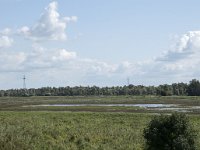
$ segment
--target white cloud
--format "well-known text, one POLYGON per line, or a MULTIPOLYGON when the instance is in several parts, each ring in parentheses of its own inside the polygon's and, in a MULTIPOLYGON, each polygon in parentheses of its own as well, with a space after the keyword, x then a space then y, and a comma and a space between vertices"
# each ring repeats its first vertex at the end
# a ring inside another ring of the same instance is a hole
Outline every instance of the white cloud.
POLYGON ((18 30, 19 33, 25 35, 23 36, 28 37, 32 34, 29 32, 31 32, 29 28, 30 27, 24 26, 18 30))
POLYGON ((2 48, 6 48, 12 46, 14 40, 10 37, 11 33, 11 29, 10 28, 6 28, 0 31, 0 50, 2 48))
POLYGON ((174 48, 171 50, 164 53, 162 53, 164 54, 156 59, 159 61, 169 61, 167 62, 177 61, 185 59, 190 58, 199 53, 200 53, 200 31, 191 31, 187 33, 182 35, 180 39, 177 42, 174 48))
POLYGON ((11 33, 11 29, 10 28, 7 28, 3 29, 1 32, 0 30, 0 34, 5 35, 10 35, 11 33))
POLYGON ((62 60, 66 60, 75 59, 77 56, 76 52, 66 51, 68 50, 62 49, 60 51, 59 49, 57 53, 56 51, 55 57, 54 55, 52 58, 54 61, 59 60, 64 61, 62 60))
POLYGON ((94 60, 90 60, 92 61, 86 65, 88 65, 88 69, 87 71, 88 73, 92 73, 96 75, 110 76, 111 75, 116 71, 117 67, 117 65, 115 64, 110 64, 106 62, 94 60))
POLYGON ((64 20, 66 20, 68 22, 77 22, 78 18, 77 16, 73 16, 69 17, 65 17, 64 20))
POLYGON ((2 65, 0 67, 0 72, 19 72, 23 70, 24 68, 22 66, 23 62, 26 60, 26 56, 25 53, 21 52, 17 53, 7 53, 3 52, 1 53, 0 54, 0 62, 2 65))
POLYGON ((165 69, 169 71, 177 71, 176 74, 179 74, 183 72, 184 70, 185 72, 188 71, 193 72, 199 68, 198 66, 200 63, 200 31, 191 31, 187 33, 182 35, 174 48, 174 49, 167 52, 162 56, 157 58, 156 61, 158 61, 163 64, 164 68, 165 69))
POLYGON ((67 68, 71 68, 75 67, 77 55, 76 52, 70 51, 65 50, 67 49, 47 49, 40 46, 36 44, 34 44, 31 51, 27 53, 25 53, 26 59, 23 63, 19 68, 24 68, 24 71, 28 71, 35 70, 40 69, 38 70, 45 69, 50 69, 56 68, 61 70, 67 68), (70 66, 70 63, 74 65, 70 66))
POLYGON ((13 39, 7 36, 3 35, 4 36, 0 36, 0 49, 3 48, 10 47, 13 43, 13 39))
POLYGON ((69 51, 65 49, 46 49, 36 44, 34 44, 31 51, 26 53, 22 52, 5 53, 1 56, 3 57, 2 62, 6 66, 10 66, 12 63, 14 67, 10 67, 9 71, 16 71, 18 70, 19 72, 24 71, 28 71, 39 70, 43 69, 48 70, 54 69, 59 70, 63 72, 64 70, 67 72, 80 72, 77 74, 82 74, 82 76, 90 74, 94 74, 98 75, 109 76, 116 73, 119 66, 116 64, 110 64, 106 62, 96 60, 92 59, 82 58, 78 57, 76 52, 72 51, 69 51))
POLYGON ((84 58, 78 57, 76 52, 63 49, 46 49, 34 43, 32 50, 26 53, 12 53, 5 55, 5 54, 1 56, 1 62, 6 67, 1 67, 0 70, 8 71, 6 68, 9 68, 9 71, 27 71, 31 72, 35 71, 35 74, 45 69, 47 79, 50 76, 62 76, 63 79, 67 79, 69 77, 80 82, 84 80, 89 82, 89 78, 91 77, 91 84, 96 82, 100 82, 104 84, 109 80, 115 81, 119 81, 126 80, 127 76, 135 83, 151 83, 155 84, 161 82, 175 82, 186 79, 195 77, 195 75, 200 74, 200 69, 197 68, 200 63, 200 50, 199 41, 200 33, 196 32, 190 32, 181 36, 174 49, 170 50, 166 52, 161 56, 154 59, 147 60, 139 62, 132 62, 126 61, 119 63, 108 63, 104 61, 94 60, 96 59, 84 58), (50 73, 51 75, 47 74, 50 73))
MULTIPOLYGON (((132 74, 132 77, 147 83, 151 82, 150 81, 154 84, 158 83, 158 84, 162 83, 181 82, 190 80, 193 78, 198 78, 199 73, 200 75, 200 70, 199 66, 200 62, 200 31, 191 31, 187 33, 180 36, 180 37, 173 47, 173 48, 168 51, 164 52, 161 56, 156 57, 156 58, 146 62, 142 63, 133 63, 133 67, 132 67, 127 70, 131 70, 131 68, 136 68, 136 74, 132 74)), ((131 66, 127 62, 125 66, 131 66)))
POLYGON ((67 37, 66 32, 67 23, 71 21, 76 22, 78 18, 76 16, 68 17, 60 17, 60 15, 57 10, 57 2, 53 1, 54 2, 51 2, 42 14, 39 20, 35 25, 30 28, 26 26, 22 27, 18 32, 26 37, 36 41, 41 40, 66 40, 67 37))

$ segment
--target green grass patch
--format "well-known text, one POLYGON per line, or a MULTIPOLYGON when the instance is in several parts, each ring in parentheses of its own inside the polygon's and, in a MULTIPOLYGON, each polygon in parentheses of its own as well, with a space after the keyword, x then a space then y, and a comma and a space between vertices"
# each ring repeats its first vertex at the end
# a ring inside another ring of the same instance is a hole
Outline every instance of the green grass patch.
POLYGON ((51 112, 0 112, 0 149, 8 150, 15 149, 54 149, 67 149, 71 150, 80 149, 107 149, 105 150, 114 149, 134 149, 138 150, 143 148, 143 144, 142 131, 144 127, 151 117, 150 115, 135 114, 115 113, 83 113, 51 112))
MULTIPOLYGON (((72 150, 87 149, 100 150, 120 150, 124 149, 129 150, 138 150, 143 149, 144 144, 144 140, 142 135, 144 127, 146 126, 153 116, 153 114, 149 114, 119 113, 93 113, 83 112, 79 113, 61 112, 19 112, 11 112, 7 111, 5 112, 0 112, 0 149, 9 150, 13 149, 18 150, 28 149, 32 150, 38 149, 45 150, 63 150, 67 149, 72 150)), ((200 116, 190 115, 190 120, 196 131, 200 134, 200 116)), ((198 133, 197 141, 200 141, 200 137, 198 133)), ((197 146, 200 147, 200 143, 197 143, 197 146)))

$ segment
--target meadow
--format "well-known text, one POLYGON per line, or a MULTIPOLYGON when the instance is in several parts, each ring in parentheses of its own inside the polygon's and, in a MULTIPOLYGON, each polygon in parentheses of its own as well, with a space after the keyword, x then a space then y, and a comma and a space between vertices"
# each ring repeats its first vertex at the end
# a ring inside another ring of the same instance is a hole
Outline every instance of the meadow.
MULTIPOLYGON (((142 150, 144 145, 144 140, 142 135, 144 128, 153 116, 153 114, 118 113, 102 113, 80 112, 37 112, 0 112, 0 149, 9 150, 25 150, 29 149, 54 150, 63 150, 67 149, 72 150, 88 149, 109 150, 133 150, 142 150)), ((198 134, 200 132, 200 116, 189 116, 190 120, 196 131, 198 134)), ((198 135, 197 142, 200 141, 200 136, 198 135)), ((197 143, 197 147, 200 147, 200 143, 197 143)))
MULTIPOLYGON (((89 149, 96 150, 142 150, 144 147, 143 130, 154 116, 164 112, 150 112, 143 109, 118 107, 69 107, 71 108, 63 107, 28 107, 32 105, 49 104, 69 104, 86 103, 90 104, 92 103, 103 104, 101 103, 111 104, 115 103, 117 104, 124 103, 128 104, 147 103, 175 103, 185 105, 199 105, 200 99, 199 97, 153 97, 149 96, 144 97, 125 96, 121 97, 16 97, 4 97, 0 98, 0 149, 7 150, 72 150, 91 150, 89 149)), ((200 147, 200 116, 196 113, 190 113, 188 114, 190 122, 196 131, 197 135, 196 142, 197 140, 197 147, 200 147)), ((169 111, 165 113, 168 115, 169 111)))
MULTIPOLYGON (((194 97, 184 96, 163 96, 165 97, 157 96, 40 96, 34 96, 32 97, 0 97, 0 111, 58 111, 87 112, 120 112, 143 113, 169 113, 173 111, 169 110, 165 110, 165 111, 153 109, 146 109, 139 107, 124 107, 118 106, 112 107, 114 106, 104 107, 95 106, 65 107, 58 107, 52 106, 50 105, 56 104, 112 104, 169 104, 178 105, 178 107, 200 107, 200 97, 192 96, 194 97), (42 106, 42 107, 39 105, 48 105, 50 106, 42 106)), ((189 112, 188 110, 188 113, 196 114, 200 114, 200 109, 196 109, 189 112)))
POLYGON ((0 149, 12 150, 13 149, 50 149, 54 150, 59 149, 68 149, 70 150, 81 149, 142 149, 143 143, 142 132, 143 128, 150 118, 148 115, 115 113, 84 113, 54 112, 0 112, 0 134, 1 132, 0 141, 0 149))

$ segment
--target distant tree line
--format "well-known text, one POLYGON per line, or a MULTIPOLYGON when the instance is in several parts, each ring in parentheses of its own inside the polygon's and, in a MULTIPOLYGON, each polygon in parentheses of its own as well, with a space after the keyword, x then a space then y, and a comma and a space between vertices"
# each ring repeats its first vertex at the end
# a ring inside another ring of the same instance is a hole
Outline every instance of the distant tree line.
POLYGON ((0 90, 0 97, 9 96, 17 97, 18 96, 99 96, 103 95, 108 96, 129 95, 141 96, 144 95, 166 96, 170 96, 174 95, 179 96, 200 96, 200 83, 198 80, 194 79, 193 80, 188 83, 190 84, 184 83, 174 83, 170 85, 169 84, 165 84, 157 86, 151 86, 135 85, 129 84, 131 85, 106 87, 88 86, 86 87, 82 86, 68 87, 70 86, 64 87, 46 87, 38 88, 22 89, 18 89, 0 90))

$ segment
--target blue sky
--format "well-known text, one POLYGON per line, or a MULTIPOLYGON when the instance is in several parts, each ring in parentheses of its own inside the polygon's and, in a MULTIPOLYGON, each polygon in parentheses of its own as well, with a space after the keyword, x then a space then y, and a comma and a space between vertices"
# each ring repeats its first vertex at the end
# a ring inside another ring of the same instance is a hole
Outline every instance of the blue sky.
POLYGON ((144 0, 79 0, 59 0, 55 1, 45 0, 0 0, 0 81, 0 89, 17 88, 22 88, 22 78, 24 74, 27 76, 27 87, 57 86, 94 85, 102 86, 125 85, 129 77, 132 84, 156 85, 165 83, 180 82, 187 82, 194 78, 199 79, 200 71, 199 67, 200 59, 200 20, 199 16, 200 12, 199 6, 200 2, 194 0, 190 1, 185 0, 167 1, 154 0, 150 1, 144 0))

